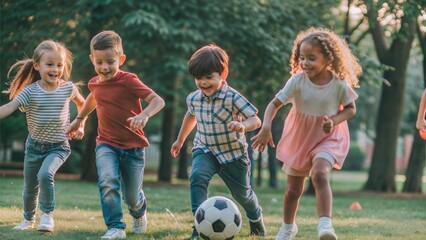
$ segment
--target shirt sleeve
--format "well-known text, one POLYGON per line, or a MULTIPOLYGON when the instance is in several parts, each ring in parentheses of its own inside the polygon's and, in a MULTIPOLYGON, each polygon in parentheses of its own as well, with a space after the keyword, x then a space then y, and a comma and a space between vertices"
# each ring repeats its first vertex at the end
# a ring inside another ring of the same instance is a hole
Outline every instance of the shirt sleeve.
POLYGON ((350 87, 345 81, 343 95, 341 99, 341 103, 344 107, 345 106, 356 100, 358 97, 357 93, 356 93, 352 87, 350 87))
POLYGON ((70 99, 74 99, 77 95, 79 92, 78 88, 77 87, 74 83, 71 82, 72 86, 72 92, 70 98, 70 99))
POLYGON ((292 76, 287 82, 283 88, 274 96, 285 105, 291 102, 294 97, 294 96, 296 89, 296 84, 297 80, 295 76, 292 76))
POLYGON ((132 75, 130 78, 129 85, 130 91, 134 93, 137 97, 143 100, 149 96, 150 94, 154 92, 152 89, 147 86, 134 74, 132 74, 132 75))
POLYGON ((192 92, 192 93, 188 95, 186 99, 187 107, 187 112, 192 116, 196 115, 195 114, 193 110, 192 104, 193 100, 196 95, 196 92, 192 92))
POLYGON ((240 93, 236 92, 233 101, 236 112, 236 113, 238 116, 242 116, 243 120, 244 120, 257 114, 258 112, 257 108, 252 104, 243 96, 240 93))
POLYGON ((19 109, 20 109, 21 112, 26 112, 27 108, 31 98, 31 92, 29 88, 31 87, 29 86, 27 86, 17 95, 15 99, 17 100, 20 105, 19 109))

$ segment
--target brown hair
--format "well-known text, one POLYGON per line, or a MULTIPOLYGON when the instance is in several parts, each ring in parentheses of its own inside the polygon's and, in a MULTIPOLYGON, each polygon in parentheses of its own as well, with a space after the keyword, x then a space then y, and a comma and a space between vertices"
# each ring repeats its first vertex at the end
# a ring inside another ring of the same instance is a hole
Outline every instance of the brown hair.
POLYGON ((34 67, 34 62, 39 63, 40 60, 43 54, 50 51, 58 51, 64 54, 65 58, 65 64, 63 73, 62 77, 66 82, 70 79, 72 68, 72 62, 73 60, 71 52, 66 48, 64 44, 57 42, 53 40, 45 40, 38 45, 35 50, 31 58, 27 58, 16 62, 10 69, 7 76, 8 78, 12 72, 16 70, 17 74, 13 78, 10 84, 10 88, 2 92, 10 94, 9 97, 10 99, 14 99, 20 92, 23 88, 41 78, 39 73, 34 67))
POLYGON ((109 30, 105 31, 103 31, 99 33, 93 37, 90 43, 90 49, 92 53, 96 50, 103 50, 111 48, 115 50, 118 55, 122 55, 124 52, 123 53, 122 40, 121 38, 116 32, 109 30))
POLYGON ((308 42, 313 44, 320 49, 325 58, 329 59, 331 63, 327 69, 336 74, 340 80, 345 80, 353 87, 359 87, 358 78, 362 73, 362 69, 356 57, 352 53, 345 40, 329 29, 317 28, 313 27, 299 33, 294 41, 292 53, 290 60, 290 69, 291 75, 302 71, 300 64, 300 47, 303 42, 308 42))
POLYGON ((213 43, 203 47, 198 50, 193 54, 188 62, 188 68, 189 72, 193 77, 198 78, 210 74, 214 72, 218 72, 225 81, 228 74, 228 67, 229 57, 225 51, 221 48, 213 43))

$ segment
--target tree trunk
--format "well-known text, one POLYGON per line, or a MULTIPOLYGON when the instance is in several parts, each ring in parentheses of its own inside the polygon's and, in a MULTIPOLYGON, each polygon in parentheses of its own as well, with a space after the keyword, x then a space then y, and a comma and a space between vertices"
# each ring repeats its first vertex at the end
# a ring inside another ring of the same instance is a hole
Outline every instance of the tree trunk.
POLYGON ((383 51, 385 47, 381 40, 373 37, 379 58, 382 63, 393 68, 385 71, 383 77, 390 82, 391 86, 383 85, 376 129, 376 136, 373 155, 368 179, 364 186, 364 190, 369 190, 383 192, 396 192, 395 175, 395 161, 397 141, 400 131, 400 123, 402 116, 402 110, 404 97, 405 81, 407 65, 412 42, 414 38, 414 30, 415 24, 414 17, 410 19, 403 19, 401 31, 405 33, 404 37, 394 39, 391 48, 383 51))
POLYGON ((86 123, 86 129, 88 129, 85 134, 86 138, 86 145, 83 157, 82 166, 82 171, 81 180, 89 181, 92 182, 96 182, 98 178, 96 164, 95 160, 96 156, 95 152, 97 132, 98 121, 96 111, 95 111, 90 114, 86 123))
POLYGON ((262 164, 263 158, 262 153, 259 152, 257 164, 258 177, 257 178, 257 186, 261 186, 262 184, 262 164))
POLYGON ((268 167, 270 179, 269 177, 269 187, 273 188, 277 188, 279 187, 279 183, 277 177, 277 172, 276 174, 278 161, 275 156, 276 156, 276 148, 268 147, 268 167))
POLYGON ((158 181, 170 182, 172 174, 172 158, 170 152, 171 147, 173 143, 173 139, 176 135, 175 136, 176 128, 176 112, 175 107, 176 101, 176 97, 174 93, 176 89, 178 79, 176 77, 172 77, 165 81, 166 87, 170 92, 170 93, 164 96, 165 101, 166 105, 163 111, 162 132, 162 136, 160 150, 161 150, 160 165, 158 172, 158 181))
MULTIPOLYGON (((422 193, 422 181, 423 171, 425 167, 426 161, 426 149, 425 140, 421 139, 416 128, 414 130, 414 140, 407 169, 405 174, 406 178, 403 188, 402 192, 411 192, 422 193)), ((426 88, 426 36, 420 30, 418 25, 417 27, 417 31, 423 54, 423 77, 424 85, 426 88)))
POLYGON ((416 129, 415 128, 414 140, 412 149, 407 169, 405 174, 406 178, 403 188, 402 192, 407 192, 422 193, 422 182, 423 170, 425 166, 426 161, 425 160, 426 153, 425 140, 421 139, 416 129))
POLYGON ((180 152, 179 162, 177 178, 179 179, 183 179, 187 180, 188 178, 188 170, 187 172, 188 160, 189 156, 188 155, 188 140, 186 140, 183 144, 182 149, 180 152))

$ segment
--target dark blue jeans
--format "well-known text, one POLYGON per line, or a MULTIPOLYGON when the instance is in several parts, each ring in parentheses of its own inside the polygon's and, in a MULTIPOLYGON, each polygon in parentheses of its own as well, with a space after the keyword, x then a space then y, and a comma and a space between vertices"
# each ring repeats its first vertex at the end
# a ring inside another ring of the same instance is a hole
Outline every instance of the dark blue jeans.
POLYGON ((258 220, 261 216, 262 210, 260 206, 256 195, 250 185, 251 164, 248 158, 244 157, 232 163, 221 165, 213 154, 209 152, 207 153, 200 149, 195 149, 193 152, 192 170, 190 180, 190 186, 191 204, 193 215, 204 200, 205 201, 208 197, 208 186, 211 179, 216 173, 220 176, 229 189, 234 199, 243 207, 246 212, 247 217, 251 220, 258 220))
POLYGON ((146 200, 142 188, 144 168, 145 158, 143 148, 135 148, 123 150, 106 144, 98 144, 96 147, 96 161, 97 171, 99 176, 98 180, 103 216, 108 229, 115 228, 125 229, 126 225, 122 220, 123 216, 120 195, 120 186, 123 199, 127 205, 131 216, 135 218, 139 218, 145 214, 146 206, 146 200))
POLYGON ((54 183, 54 176, 58 170, 67 159, 71 152, 69 142, 65 141, 57 143, 46 143, 35 140, 28 136, 26 143, 24 162, 24 187, 23 194, 24 216, 26 220, 34 220, 37 206, 37 200, 39 197, 40 211, 48 213, 54 211, 54 200, 55 196, 54 183))

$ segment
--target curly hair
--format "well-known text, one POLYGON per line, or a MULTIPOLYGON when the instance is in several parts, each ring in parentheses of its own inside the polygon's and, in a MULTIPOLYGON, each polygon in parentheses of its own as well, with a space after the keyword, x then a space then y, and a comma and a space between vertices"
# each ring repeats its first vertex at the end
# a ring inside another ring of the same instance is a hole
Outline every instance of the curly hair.
POLYGON ((362 69, 356 57, 354 56, 345 40, 329 29, 312 27, 304 31, 301 31, 297 36, 294 41, 291 58, 290 59, 290 73, 293 74, 298 73, 303 71, 300 64, 300 47, 303 42, 308 42, 318 47, 323 55, 332 63, 328 66, 328 70, 335 74, 341 80, 347 81, 349 85, 355 88, 359 87, 358 77, 362 74, 362 69))

